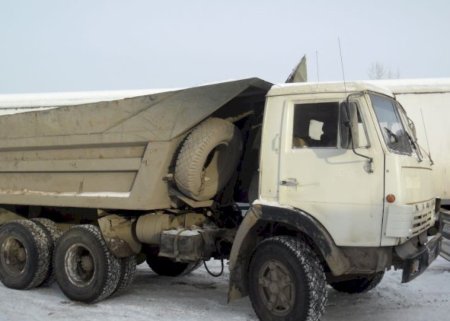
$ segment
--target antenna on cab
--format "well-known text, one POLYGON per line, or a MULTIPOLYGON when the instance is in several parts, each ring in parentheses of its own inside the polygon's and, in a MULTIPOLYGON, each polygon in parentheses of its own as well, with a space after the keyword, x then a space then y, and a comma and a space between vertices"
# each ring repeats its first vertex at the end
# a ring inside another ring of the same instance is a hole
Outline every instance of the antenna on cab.
POLYGON ((316 50, 316 70, 317 80, 318 84, 320 82, 319 71, 319 57, 318 50, 316 50))
POLYGON ((424 129, 426 142, 427 144, 428 153, 428 157, 431 163, 431 165, 434 165, 434 163, 431 157, 431 152, 428 137, 427 129, 425 124, 424 117, 423 113, 422 108, 420 109, 422 121, 424 129))
POLYGON ((344 68, 343 57, 341 47, 341 42, 339 37, 338 36, 338 41, 339 51, 341 63, 342 77, 343 77, 344 87, 345 92, 347 93, 346 81, 344 68))

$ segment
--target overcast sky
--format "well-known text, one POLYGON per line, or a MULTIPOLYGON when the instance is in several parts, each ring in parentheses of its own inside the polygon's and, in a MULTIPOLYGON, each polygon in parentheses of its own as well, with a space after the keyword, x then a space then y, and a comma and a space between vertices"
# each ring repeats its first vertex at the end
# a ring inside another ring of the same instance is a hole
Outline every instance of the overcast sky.
POLYGON ((342 80, 338 42, 338 36, 341 40, 346 80, 367 79, 371 64, 378 62, 402 78, 435 77, 450 77, 450 0, 438 0, 327 1, 203 0, 176 1, 98 0, 43 0, 37 1, 0 0, 0 93, 183 87, 215 81, 256 76, 272 82, 283 82, 303 54, 307 54, 309 79, 317 82, 316 51, 318 55, 319 80, 342 80))

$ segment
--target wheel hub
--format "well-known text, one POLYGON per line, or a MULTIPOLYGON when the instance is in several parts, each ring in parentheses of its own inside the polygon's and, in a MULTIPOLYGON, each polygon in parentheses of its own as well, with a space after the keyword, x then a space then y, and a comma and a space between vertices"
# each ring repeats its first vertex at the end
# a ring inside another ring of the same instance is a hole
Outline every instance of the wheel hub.
POLYGON ((80 261, 81 267, 85 272, 87 272, 92 271, 94 267, 94 263, 92 257, 89 255, 85 255, 81 257, 81 263, 80 261))
POLYGON ((95 272, 95 260, 88 248, 81 244, 73 244, 67 251, 65 257, 65 266, 66 274, 69 278, 70 282, 77 286, 82 287, 89 285, 93 281, 95 272))
POLYGON ((286 267, 279 261, 272 260, 265 263, 261 268, 258 275, 259 292, 263 302, 267 309, 277 316, 285 316, 293 309, 295 300, 295 288, 292 275, 286 267))
POLYGON ((21 241, 13 237, 8 237, 2 244, 0 250, 0 256, 3 264, 11 273, 16 274, 20 274, 24 272, 27 259, 27 252, 24 246, 21 241))

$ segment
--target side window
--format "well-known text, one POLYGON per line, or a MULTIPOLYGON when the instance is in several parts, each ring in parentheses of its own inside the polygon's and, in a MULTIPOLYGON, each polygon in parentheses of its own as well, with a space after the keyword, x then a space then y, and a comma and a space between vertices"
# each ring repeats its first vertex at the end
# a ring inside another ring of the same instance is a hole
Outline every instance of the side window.
POLYGON ((339 105, 336 101, 329 103, 296 104, 294 107, 294 124, 293 131, 292 148, 312 148, 337 147, 338 135, 339 109, 339 105))

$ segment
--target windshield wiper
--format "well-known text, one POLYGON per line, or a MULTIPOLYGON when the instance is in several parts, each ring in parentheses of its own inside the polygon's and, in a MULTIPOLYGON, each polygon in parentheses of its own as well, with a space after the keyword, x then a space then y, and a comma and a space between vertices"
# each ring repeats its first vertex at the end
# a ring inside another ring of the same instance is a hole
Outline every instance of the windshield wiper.
POLYGON ((413 139, 413 138, 409 132, 405 130, 404 132, 405 132, 413 148, 416 152, 419 162, 422 162, 423 160, 423 156, 420 150, 420 147, 415 139, 413 139))
POLYGON ((386 132, 388 135, 390 137, 395 141, 391 142, 391 139, 389 139, 389 142, 392 143, 397 143, 399 140, 396 134, 394 134, 391 130, 386 127, 383 127, 386 132))
POLYGON ((423 150, 428 157, 431 164, 432 165, 434 165, 434 162, 431 156, 431 153, 429 152, 424 148, 423 148, 417 141, 415 142, 416 144, 419 148, 420 154, 423 150))

